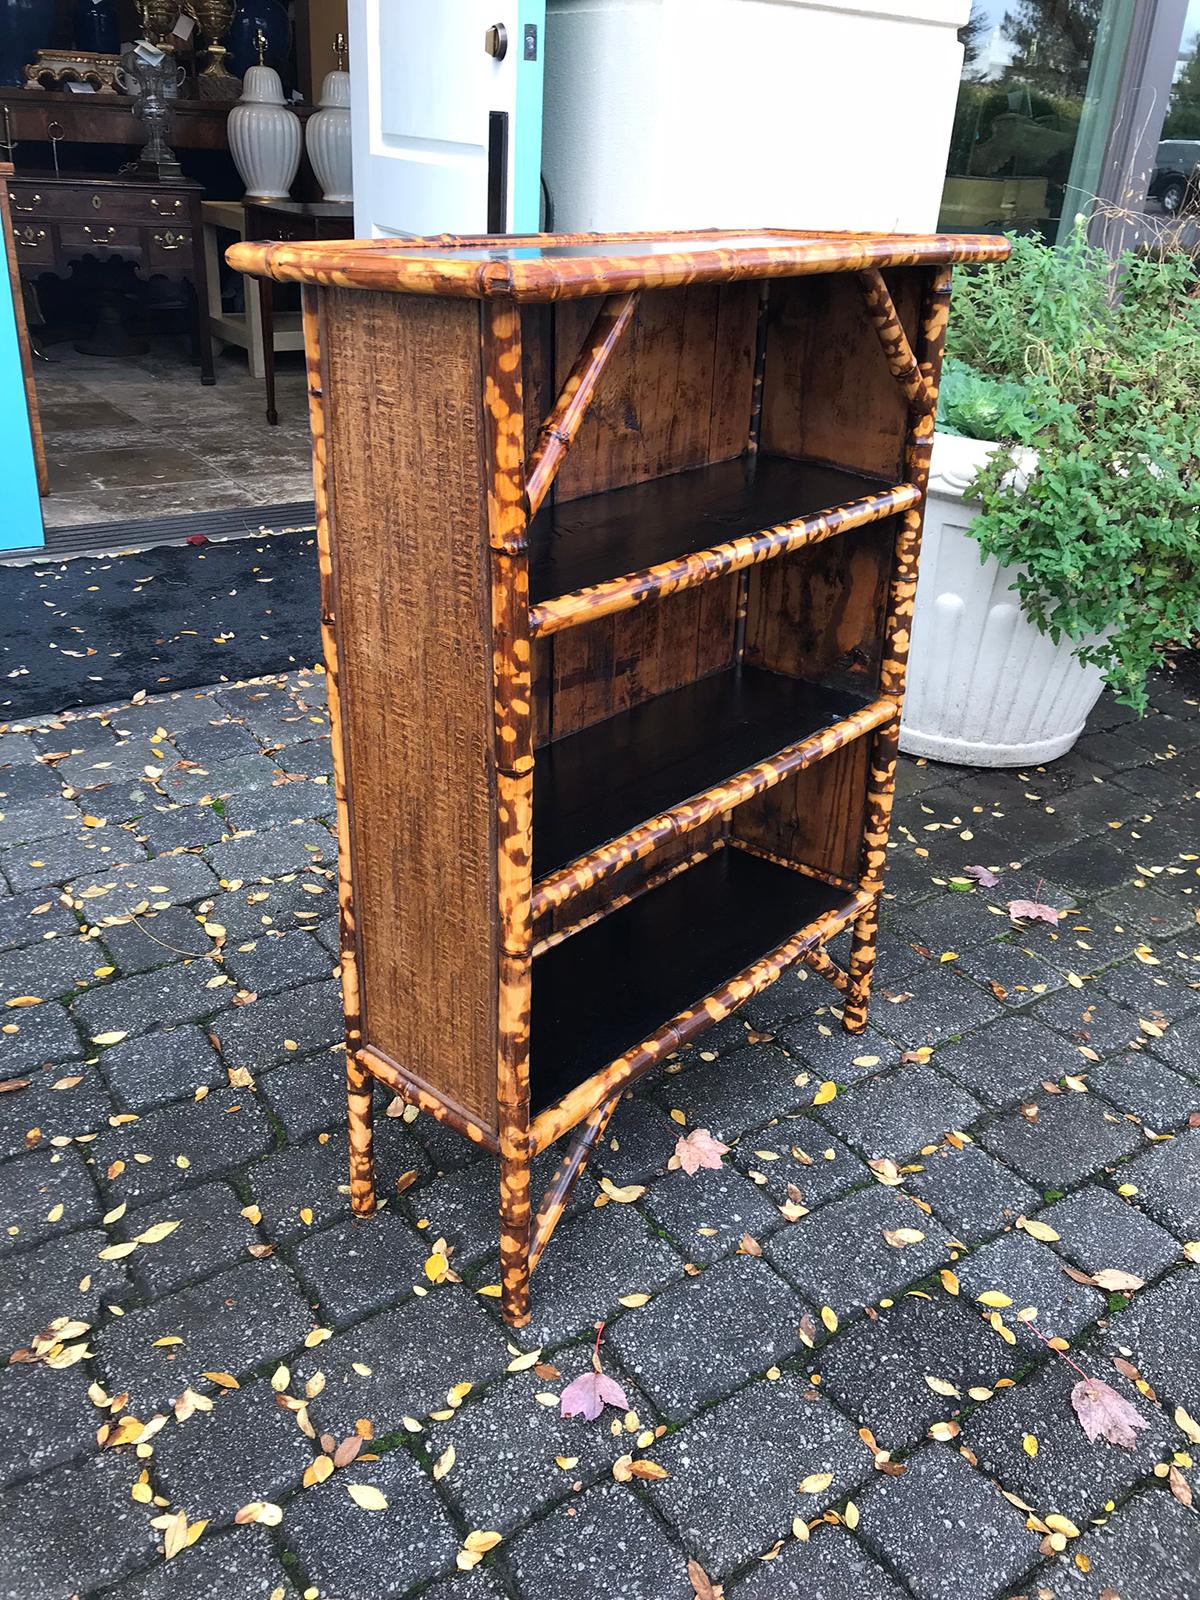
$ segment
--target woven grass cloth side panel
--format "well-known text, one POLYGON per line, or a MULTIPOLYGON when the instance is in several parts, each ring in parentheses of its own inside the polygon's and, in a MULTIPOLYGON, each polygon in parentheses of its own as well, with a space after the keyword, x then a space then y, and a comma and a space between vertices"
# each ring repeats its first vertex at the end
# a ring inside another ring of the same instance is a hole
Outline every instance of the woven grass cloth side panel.
POLYGON ((474 302, 347 291, 323 293, 323 338, 334 558, 346 741, 355 909, 359 932, 364 1039, 492 1128, 496 1127, 497 962, 494 774, 491 755, 492 685, 485 503, 482 462, 479 311, 474 302))

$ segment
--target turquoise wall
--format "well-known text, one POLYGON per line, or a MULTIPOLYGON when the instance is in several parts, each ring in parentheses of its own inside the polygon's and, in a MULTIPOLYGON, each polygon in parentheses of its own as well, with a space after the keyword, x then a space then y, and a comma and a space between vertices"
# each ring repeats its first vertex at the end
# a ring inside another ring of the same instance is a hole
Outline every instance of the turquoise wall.
POLYGON ((10 276, 0 253, 0 550, 43 545, 44 535, 18 341, 10 276))

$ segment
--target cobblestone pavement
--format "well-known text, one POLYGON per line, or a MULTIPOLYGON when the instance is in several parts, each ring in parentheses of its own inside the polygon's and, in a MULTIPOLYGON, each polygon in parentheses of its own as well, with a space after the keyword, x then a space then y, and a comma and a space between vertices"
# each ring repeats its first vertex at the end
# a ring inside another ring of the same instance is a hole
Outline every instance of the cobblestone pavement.
POLYGON ((1189 1501, 1200 1440, 1200 898, 1200 727, 1194 678, 1162 676, 1144 722, 1106 701, 1076 751, 1043 773, 904 766, 871 1029, 849 1041, 822 980, 789 975, 624 1102, 534 1280, 534 1322, 516 1338, 502 1327, 495 1297, 495 1164, 426 1119, 380 1116, 381 1217, 353 1222, 345 1192, 329 766, 320 675, 179 696, 0 736, 0 976, 5 1004, 0 1042, 0 1344, 37 1355, 0 1370, 0 1596, 5 1600, 287 1599, 688 1600, 720 1584, 728 1600, 983 1600, 1004 1596, 1198 1600, 1200 1525, 1189 1501), (1088 1440, 1069 1406, 1076 1377, 1016 1314, 1027 1306, 1078 1365, 1131 1400, 1147 1424, 1132 1451, 1088 1440), (581 1371, 603 1317, 602 1360, 629 1400, 594 1423, 560 1419, 556 1396, 581 1371), (679 1134, 703 1126, 733 1147, 719 1171, 667 1170, 679 1134), (1071 909, 1057 927, 1009 920, 1013 896, 1071 909), (994 889, 948 887, 968 863, 999 869, 994 889), (449 1250, 450 1278, 431 1284, 425 1265, 440 1238, 449 1250), (663 1469, 630 1479, 629 1457, 663 1469), (34 1340, 57 1317, 59 1342, 34 1340))

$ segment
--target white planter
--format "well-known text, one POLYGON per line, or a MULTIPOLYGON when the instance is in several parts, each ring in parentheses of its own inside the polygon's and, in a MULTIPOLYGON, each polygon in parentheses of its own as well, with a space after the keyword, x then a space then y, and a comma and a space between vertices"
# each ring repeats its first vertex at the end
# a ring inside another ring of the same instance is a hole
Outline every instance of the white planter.
MULTIPOLYGON (((1019 568, 1002 567, 994 558, 981 559, 980 547, 966 530, 980 509, 978 503, 964 499, 964 492, 998 445, 940 433, 935 435, 900 742, 903 751, 941 761, 987 767, 1028 766, 1055 760, 1074 745, 1104 685, 1099 669, 1079 663, 1071 640, 1053 643, 1025 618, 1012 583, 1019 568)), ((1031 452, 1020 452, 1016 470, 1028 472, 1037 460, 1031 452)))
POLYGON ((309 119, 306 129, 306 140, 309 157, 327 202, 350 202, 352 198, 351 116, 350 111, 350 73, 339 70, 328 73, 324 78, 319 103, 320 109, 309 119))
POLYGON ((287 199, 299 165, 302 143, 301 125, 298 116, 285 105, 280 79, 274 69, 260 65, 248 69, 245 75, 242 98, 230 111, 227 121, 228 142, 232 156, 245 185, 247 199, 287 199))

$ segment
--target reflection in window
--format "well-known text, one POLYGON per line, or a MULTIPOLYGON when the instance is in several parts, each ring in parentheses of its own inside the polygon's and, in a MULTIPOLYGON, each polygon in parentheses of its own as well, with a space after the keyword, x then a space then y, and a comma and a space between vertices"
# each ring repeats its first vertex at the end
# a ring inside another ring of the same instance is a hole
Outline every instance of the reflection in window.
POLYGON ((1190 0, 1166 116, 1149 189, 1148 209, 1174 216, 1200 214, 1200 0, 1190 0))

